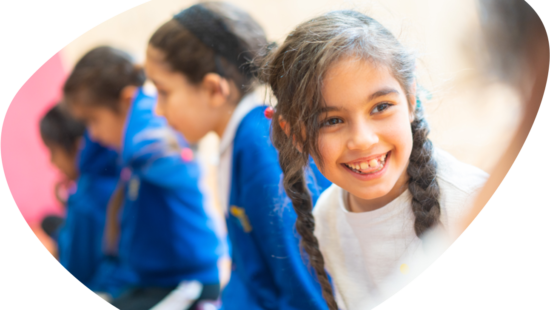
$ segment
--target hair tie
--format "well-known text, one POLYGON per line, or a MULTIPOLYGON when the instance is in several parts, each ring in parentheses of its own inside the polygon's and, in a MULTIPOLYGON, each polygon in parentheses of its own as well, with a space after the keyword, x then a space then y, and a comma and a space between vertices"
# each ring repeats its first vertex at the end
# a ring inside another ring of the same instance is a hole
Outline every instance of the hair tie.
POLYGON ((194 156, 193 151, 189 148, 183 148, 180 154, 181 157, 184 162, 190 162, 193 160, 194 156))
POLYGON ((272 119, 274 113, 274 109, 271 107, 267 107, 264 111, 264 116, 269 119, 272 119))

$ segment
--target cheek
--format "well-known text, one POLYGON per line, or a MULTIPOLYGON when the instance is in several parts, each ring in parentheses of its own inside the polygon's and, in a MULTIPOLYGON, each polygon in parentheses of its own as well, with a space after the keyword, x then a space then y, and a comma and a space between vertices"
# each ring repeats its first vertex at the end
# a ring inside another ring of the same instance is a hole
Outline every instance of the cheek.
POLYGON ((412 133, 409 121, 408 116, 402 116, 398 122, 394 122, 394 124, 385 129, 384 134, 384 140, 393 146, 394 152, 394 159, 399 166, 405 166, 408 162, 412 149, 413 142, 412 137, 412 133))
MULTIPOLYGON (((340 151, 342 146, 341 143, 342 139, 333 134, 326 134, 320 133, 319 136, 318 142, 321 159, 315 159, 316 163, 323 161, 323 168, 321 172, 328 178, 333 170, 336 169, 335 164, 340 155, 340 151)), ((320 165, 316 165, 320 168, 321 170, 320 165)))

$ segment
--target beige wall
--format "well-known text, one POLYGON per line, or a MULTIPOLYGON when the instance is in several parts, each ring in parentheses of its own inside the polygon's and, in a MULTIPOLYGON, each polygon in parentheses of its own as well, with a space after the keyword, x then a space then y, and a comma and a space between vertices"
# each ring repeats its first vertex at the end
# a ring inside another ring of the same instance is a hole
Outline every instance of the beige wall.
MULTIPOLYGON (((297 0, 233 0, 232 2, 247 10, 264 26, 270 40, 281 42, 289 31, 297 24, 309 18, 329 10, 352 8, 359 10, 373 17, 389 28, 407 46, 416 50, 419 55, 419 82, 434 94, 434 98, 426 104, 428 116, 432 129, 431 138, 437 146, 449 151, 461 160, 475 165, 487 171, 491 169, 511 137, 519 117, 518 101, 515 94, 504 86, 484 81, 472 57, 464 51, 474 45, 479 29, 473 0, 393 0, 371 1, 297 0)), ((99 44, 110 44, 127 50, 142 61, 147 41, 156 28, 181 9, 191 5, 195 1, 154 0, 123 13, 87 32, 65 48, 63 54, 69 68, 86 51, 99 44)), ((217 138, 210 136, 201 146, 202 155, 210 159, 215 155, 217 138)))

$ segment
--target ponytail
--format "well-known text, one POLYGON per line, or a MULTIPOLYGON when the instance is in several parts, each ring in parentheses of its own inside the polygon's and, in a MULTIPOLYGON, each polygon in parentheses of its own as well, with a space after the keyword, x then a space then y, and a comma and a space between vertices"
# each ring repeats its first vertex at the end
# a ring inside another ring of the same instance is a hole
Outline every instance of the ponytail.
POLYGON ((105 228, 105 250, 106 254, 111 255, 117 255, 117 250, 118 242, 120 234, 120 230, 119 215, 123 205, 124 201, 124 187, 125 187, 124 183, 121 179, 111 197, 108 205, 107 212, 105 228))

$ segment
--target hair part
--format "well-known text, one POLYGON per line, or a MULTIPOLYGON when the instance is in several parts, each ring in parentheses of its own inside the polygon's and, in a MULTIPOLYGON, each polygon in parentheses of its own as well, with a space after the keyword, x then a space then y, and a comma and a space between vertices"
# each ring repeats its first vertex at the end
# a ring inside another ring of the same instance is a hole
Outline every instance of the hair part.
POLYGON ((73 118, 68 112, 61 108, 60 104, 56 104, 41 118, 39 126, 41 137, 44 143, 48 146, 60 146, 66 153, 73 155, 76 153, 79 139, 85 134, 85 128, 84 124, 73 118))
POLYGON ((106 107, 118 112, 120 95, 123 89, 128 86, 142 87, 146 79, 143 68, 135 64, 131 56, 127 53, 121 50, 108 46, 101 46, 93 49, 84 55, 77 63, 64 85, 63 90, 66 103, 72 105, 76 103, 94 106, 101 106, 106 107))
MULTIPOLYGON (((311 213, 312 207, 311 198, 304 184, 304 172, 309 155, 320 159, 318 163, 323 164, 318 145, 318 134, 320 127, 321 110, 325 105, 321 91, 326 73, 333 64, 346 57, 356 57, 360 60, 371 61, 373 64, 387 66, 394 77, 406 92, 411 110, 417 102, 411 102, 413 86, 415 81, 415 56, 403 47, 391 33, 374 19, 354 11, 336 11, 319 16, 300 25, 289 35, 281 46, 265 58, 260 73, 261 79, 270 85, 277 102, 273 118, 284 120, 287 128, 283 129, 275 121, 272 127, 272 140, 279 153, 279 161, 284 174, 283 184, 297 214, 296 228, 302 237, 302 245, 308 254, 323 289, 323 295, 330 310, 338 310, 324 266, 324 260, 319 248, 318 241, 314 234, 315 223, 311 213), (300 145, 300 152, 295 146, 300 145)), ((408 187, 413 197, 412 207, 415 218, 414 228, 418 237, 438 223, 440 215, 439 197, 440 193, 436 178, 437 167, 433 155, 432 145, 428 138, 429 128, 423 116, 422 105, 417 106, 411 128, 413 139, 413 147, 407 171, 409 176, 408 187)))
POLYGON ((249 54, 252 59, 250 64, 244 68, 239 68, 234 64, 234 60, 229 60, 221 55, 217 55, 213 49, 206 45, 175 19, 171 19, 163 25, 154 33, 149 42, 151 46, 161 51, 164 55, 164 60, 172 70, 184 74, 191 83, 199 84, 207 73, 218 73, 234 83, 242 96, 252 91, 256 81, 251 71, 255 71, 254 60, 266 54, 267 42, 264 30, 248 13, 231 4, 218 2, 204 2, 196 5, 207 9, 220 19, 226 28, 237 37, 238 44, 237 49, 249 54))

